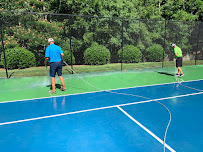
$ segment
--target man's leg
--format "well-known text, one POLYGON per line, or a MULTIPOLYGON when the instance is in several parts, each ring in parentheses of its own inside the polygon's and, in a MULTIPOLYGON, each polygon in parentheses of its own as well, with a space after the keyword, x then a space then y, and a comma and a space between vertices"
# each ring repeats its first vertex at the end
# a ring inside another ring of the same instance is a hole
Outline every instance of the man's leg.
POLYGON ((180 72, 177 72, 183 74, 181 67, 178 67, 178 71, 180 72))
POLYGON ((176 60, 178 60, 178 64, 177 67, 181 75, 182 74, 183 76, 182 68, 181 70, 182 64, 182 57, 180 57, 176 60))
POLYGON ((62 89, 66 89, 65 86, 64 78, 61 76, 59 76, 62 86, 62 89))
POLYGON ((62 75, 62 63, 60 62, 58 66, 58 71, 57 72, 61 82, 62 86, 61 91, 66 91, 64 79, 62 75))
POLYGON ((55 63, 51 63, 50 66, 50 73, 51 79, 52 89, 53 90, 49 91, 49 93, 54 94, 56 93, 55 80, 56 68, 55 63))
POLYGON ((179 68, 177 66, 178 71, 177 74, 181 73, 180 72, 179 68))
POLYGON ((51 77, 52 89, 52 91, 56 91, 55 82, 55 77, 51 77))
POLYGON ((176 76, 179 75, 180 72, 178 66, 178 59, 176 59, 176 66, 178 71, 176 75, 176 76))

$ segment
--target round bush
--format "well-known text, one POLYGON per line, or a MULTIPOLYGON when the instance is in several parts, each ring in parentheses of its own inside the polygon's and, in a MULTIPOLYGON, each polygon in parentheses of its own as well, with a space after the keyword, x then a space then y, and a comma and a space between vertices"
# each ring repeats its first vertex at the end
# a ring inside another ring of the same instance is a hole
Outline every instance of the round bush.
MULTIPOLYGON (((63 50, 64 54, 64 55, 63 59, 66 63, 71 64, 71 52, 66 50, 63 50)), ((72 64, 75 64, 75 58, 73 54, 72 57, 72 64)))
MULTIPOLYGON (((23 48, 19 47, 14 47, 16 48, 13 48, 5 50, 7 66, 8 70, 9 69, 26 68, 35 66, 35 57, 33 53, 23 48)), ((1 55, 2 64, 5 68, 4 58, 4 54, 1 55)))
POLYGON ((163 52, 164 50, 162 46, 158 44, 155 44, 153 45, 146 50, 144 54, 145 58, 147 61, 148 62, 158 62, 162 61, 163 57, 163 52))
POLYGON ((84 58, 85 64, 96 65, 101 65, 106 64, 110 62, 110 52, 105 46, 97 44, 98 43, 94 43, 91 47, 85 50, 84 54, 84 58))
POLYGON ((141 51, 139 49, 132 45, 124 45, 123 50, 123 61, 122 58, 122 50, 121 48, 118 52, 119 60, 120 61, 122 60, 123 63, 137 63, 141 61, 142 55, 141 51))

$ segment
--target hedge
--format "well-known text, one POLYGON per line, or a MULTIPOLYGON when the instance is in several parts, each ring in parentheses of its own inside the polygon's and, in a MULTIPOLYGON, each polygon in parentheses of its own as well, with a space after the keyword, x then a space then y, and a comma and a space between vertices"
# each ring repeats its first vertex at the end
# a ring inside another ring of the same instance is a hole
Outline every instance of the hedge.
POLYGON ((121 61, 121 59, 123 63, 137 63, 141 61, 142 55, 141 51, 139 49, 132 45, 124 45, 123 49, 123 53, 122 52, 122 50, 121 48, 118 52, 119 60, 120 63, 121 61), (122 54, 123 54, 123 59, 122 58, 122 54))
MULTIPOLYGON (((36 65, 35 58, 34 54, 26 49, 19 47, 14 47, 16 48, 7 49, 5 50, 7 66, 8 69, 14 69, 21 68, 19 69, 26 68, 32 67, 36 65)), ((1 61, 3 66, 5 67, 4 56, 3 52, 1 55, 1 61)))
POLYGON ((87 48, 84 53, 84 58, 85 64, 94 65, 102 65, 106 64, 110 62, 110 52, 105 46, 97 44, 98 43, 94 43, 90 46, 92 47, 87 48))
POLYGON ((162 46, 158 44, 155 44, 153 45, 146 50, 144 54, 144 56, 148 63, 149 62, 159 62, 163 60, 163 54, 164 50, 162 46))

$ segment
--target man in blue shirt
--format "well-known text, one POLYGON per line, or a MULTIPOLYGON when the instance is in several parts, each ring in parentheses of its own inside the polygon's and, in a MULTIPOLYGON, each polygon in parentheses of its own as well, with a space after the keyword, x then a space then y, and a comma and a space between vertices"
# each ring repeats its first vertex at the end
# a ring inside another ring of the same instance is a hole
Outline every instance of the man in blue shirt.
POLYGON ((51 38, 49 38, 48 41, 49 45, 46 49, 45 56, 45 65, 49 59, 50 65, 50 73, 52 86, 52 90, 50 91, 49 92, 49 93, 54 94, 56 93, 55 80, 56 71, 60 79, 62 86, 61 91, 66 91, 64 80, 64 78, 62 76, 62 69, 61 56, 64 56, 64 54, 61 48, 58 46, 54 44, 54 40, 51 38))

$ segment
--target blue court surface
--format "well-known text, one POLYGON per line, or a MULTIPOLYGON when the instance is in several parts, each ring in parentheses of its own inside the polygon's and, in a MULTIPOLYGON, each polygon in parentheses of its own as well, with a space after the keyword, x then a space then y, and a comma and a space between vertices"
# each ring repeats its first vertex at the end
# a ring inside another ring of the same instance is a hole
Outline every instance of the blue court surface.
POLYGON ((165 151, 190 152, 201 152, 203 140, 203 90, 203 80, 181 82, 185 87, 177 83, 164 84, 112 90, 110 91, 119 93, 132 94, 130 95, 116 94, 103 91, 47 98, 34 99, 30 100, 5 102, 0 104, 0 148, 2 152, 163 152, 163 143, 164 133, 169 120, 169 113, 164 107, 152 100, 155 100, 165 105, 171 112, 172 118, 166 138, 166 144, 165 151), (138 95, 146 97, 151 99, 143 98, 131 95, 138 95), (200 90, 195 90, 187 87, 192 87, 200 90))

